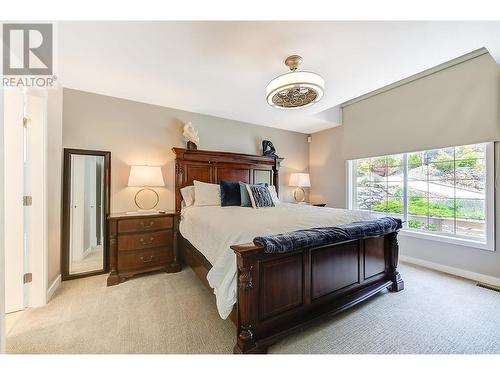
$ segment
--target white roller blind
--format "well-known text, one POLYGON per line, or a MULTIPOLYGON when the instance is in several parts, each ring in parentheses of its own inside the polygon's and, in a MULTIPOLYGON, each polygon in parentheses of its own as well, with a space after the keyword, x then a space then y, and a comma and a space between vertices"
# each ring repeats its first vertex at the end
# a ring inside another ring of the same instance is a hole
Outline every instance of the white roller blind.
POLYGON ((380 155, 438 148, 451 146, 500 140, 499 109, 500 74, 498 66, 490 55, 487 53, 461 63, 346 106, 343 109, 344 145, 344 159, 354 159, 380 155))

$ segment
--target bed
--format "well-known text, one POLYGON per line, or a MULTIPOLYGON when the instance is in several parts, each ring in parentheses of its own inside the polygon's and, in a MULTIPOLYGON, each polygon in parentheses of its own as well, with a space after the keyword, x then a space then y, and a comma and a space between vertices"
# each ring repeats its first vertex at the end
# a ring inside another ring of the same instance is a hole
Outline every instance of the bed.
POLYGON ((249 183, 266 182, 279 189, 279 168, 283 159, 279 158, 232 153, 173 148, 176 158, 175 170, 176 210, 181 212, 179 247, 182 261, 191 267, 205 285, 215 293, 218 311, 222 318, 229 318, 235 323, 237 331, 234 353, 266 353, 268 347, 283 337, 365 300, 386 288, 395 292, 403 290, 404 284, 397 269, 398 257, 397 231, 380 236, 375 236, 277 254, 266 253, 262 245, 251 242, 258 235, 275 234, 316 227, 333 226, 371 218, 366 212, 334 209, 283 203, 270 208, 256 209, 244 207, 189 207, 181 209, 181 188, 193 184, 194 180, 212 183, 222 181, 240 181, 249 183))

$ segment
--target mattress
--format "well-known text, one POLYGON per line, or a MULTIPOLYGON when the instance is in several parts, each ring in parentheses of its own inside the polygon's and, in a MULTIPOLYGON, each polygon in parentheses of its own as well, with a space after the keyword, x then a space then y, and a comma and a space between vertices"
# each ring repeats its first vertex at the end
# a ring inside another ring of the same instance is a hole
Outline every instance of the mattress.
POLYGON ((231 245, 242 244, 252 242, 255 237, 289 232, 295 230, 339 225, 373 218, 370 214, 366 212, 286 203, 281 203, 273 207, 255 209, 248 207, 231 206, 227 207, 213 206, 190 206, 182 210, 179 228, 181 234, 206 257, 213 266, 206 277, 216 296, 217 308, 221 318, 226 319, 229 315, 237 298, 237 286, 236 279, 237 275, 236 256, 230 248, 231 245))

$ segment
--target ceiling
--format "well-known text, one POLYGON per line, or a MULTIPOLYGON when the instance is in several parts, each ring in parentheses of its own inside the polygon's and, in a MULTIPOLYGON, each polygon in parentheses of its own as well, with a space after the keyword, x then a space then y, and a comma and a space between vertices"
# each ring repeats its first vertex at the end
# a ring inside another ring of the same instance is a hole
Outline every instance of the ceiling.
POLYGON ((267 126, 310 133, 338 125, 338 119, 330 115, 339 104, 484 46, 500 64, 500 22, 239 22, 60 22, 57 26, 57 69, 60 82, 65 87, 267 126), (302 69, 318 73, 324 77, 326 84, 325 95, 321 101, 308 108, 287 111, 270 107, 265 100, 265 87, 271 79, 287 71, 283 61, 290 54, 300 54, 304 59, 302 69))

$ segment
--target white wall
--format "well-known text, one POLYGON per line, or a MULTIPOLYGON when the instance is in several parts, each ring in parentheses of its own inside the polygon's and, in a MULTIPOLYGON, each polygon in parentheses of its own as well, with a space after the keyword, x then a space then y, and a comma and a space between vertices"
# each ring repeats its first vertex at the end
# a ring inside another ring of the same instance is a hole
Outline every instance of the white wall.
MULTIPOLYGON (((310 148, 311 200, 327 202, 328 206, 346 208, 346 161, 353 158, 471 143, 500 139, 499 109, 500 87, 500 71, 488 54, 454 67, 449 71, 434 74, 355 104, 344 113, 344 125, 312 134, 310 148), (463 117, 459 124, 453 120, 457 112, 463 117)), ((500 277, 500 251, 493 252, 469 247, 408 237, 399 235, 401 255, 494 277, 500 277)), ((499 249, 500 235, 500 199, 496 199, 496 248, 499 249)), ((498 147, 496 147, 496 159, 498 163, 498 147)))
POLYGON ((63 133, 63 147, 69 148, 89 149, 111 151, 111 212, 118 212, 136 210, 133 198, 138 188, 127 187, 130 165, 139 164, 159 165, 163 167, 163 173, 166 187, 156 189, 160 196, 159 209, 174 209, 174 155, 170 148, 187 146, 182 135, 182 125, 190 120, 199 132, 200 140, 199 149, 226 151, 253 154, 261 154, 261 143, 264 138, 273 141, 279 155, 285 158, 282 164, 280 194, 284 200, 292 200, 293 189, 287 186, 290 173, 307 171, 309 155, 307 139, 307 135, 299 133, 276 129, 188 112, 64 88, 63 133))

